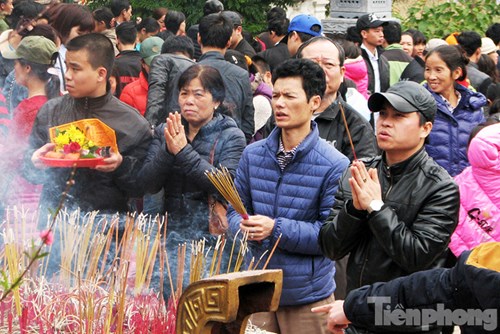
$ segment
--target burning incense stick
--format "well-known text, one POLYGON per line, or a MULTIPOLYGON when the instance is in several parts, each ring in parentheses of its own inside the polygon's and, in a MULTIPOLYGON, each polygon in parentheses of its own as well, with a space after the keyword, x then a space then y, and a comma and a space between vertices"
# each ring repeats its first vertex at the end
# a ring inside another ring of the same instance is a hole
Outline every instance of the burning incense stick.
POLYGON ((222 196, 232 205, 236 212, 237 212, 241 215, 243 219, 248 219, 248 214, 237 191, 231 175, 227 168, 222 165, 220 170, 216 168, 209 171, 205 171, 205 174, 211 182, 217 189, 222 196))

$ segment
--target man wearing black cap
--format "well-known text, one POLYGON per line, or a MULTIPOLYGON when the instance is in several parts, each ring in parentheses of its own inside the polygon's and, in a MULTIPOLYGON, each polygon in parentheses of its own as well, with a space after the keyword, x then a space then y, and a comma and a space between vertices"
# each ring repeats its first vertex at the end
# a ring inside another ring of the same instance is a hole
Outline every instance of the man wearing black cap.
POLYGON ((233 25, 233 33, 230 40, 230 44, 229 48, 240 52, 246 56, 250 57, 250 58, 256 55, 256 51, 250 44, 247 40, 245 40, 243 36, 242 19, 241 15, 239 13, 232 11, 223 11, 222 13, 233 25))
POLYGON ((443 266, 448 256, 448 243, 457 223, 459 204, 459 191, 452 178, 428 156, 424 148, 424 143, 431 130, 436 110, 435 101, 425 88, 413 82, 398 82, 385 93, 375 93, 367 100, 371 112, 381 112, 377 122, 377 143, 383 154, 369 160, 354 161, 342 178, 332 212, 320 231, 319 238, 320 247, 327 257, 336 260, 350 253, 347 269, 347 291, 376 282, 383 282, 418 271, 443 266))
POLYGON ((385 92, 389 87, 389 64, 386 58, 379 52, 384 40, 383 26, 386 25, 386 21, 382 21, 374 14, 366 14, 359 18, 356 23, 356 27, 362 38, 362 42, 361 46, 362 51, 362 55, 367 65, 369 81, 368 90, 370 95, 376 92, 385 92))

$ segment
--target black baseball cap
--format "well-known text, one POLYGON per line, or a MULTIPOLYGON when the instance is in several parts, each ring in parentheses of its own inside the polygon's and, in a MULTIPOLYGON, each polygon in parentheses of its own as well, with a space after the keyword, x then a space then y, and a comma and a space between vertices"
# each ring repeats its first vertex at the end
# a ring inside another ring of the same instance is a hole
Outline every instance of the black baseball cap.
POLYGON ((358 32, 371 28, 378 28, 378 27, 387 25, 387 21, 380 20, 375 14, 371 13, 372 14, 366 14, 358 18, 356 25, 358 32))
POLYGON ((397 111, 404 113, 417 112, 417 111, 423 114, 427 121, 433 122, 436 114, 437 108, 435 99, 427 89, 421 85, 411 81, 401 81, 391 86, 385 93, 373 93, 368 100, 368 107, 373 112, 377 112, 382 109, 386 101, 390 103, 397 111))

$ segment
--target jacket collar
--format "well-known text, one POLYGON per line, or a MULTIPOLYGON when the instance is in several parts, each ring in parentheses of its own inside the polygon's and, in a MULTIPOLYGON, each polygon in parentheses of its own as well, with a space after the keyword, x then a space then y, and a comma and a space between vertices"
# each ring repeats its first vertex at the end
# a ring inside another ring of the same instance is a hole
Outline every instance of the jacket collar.
MULTIPOLYGON (((293 161, 300 159, 306 154, 315 146, 319 139, 319 131, 316 122, 311 121, 311 131, 298 146, 294 156, 293 161)), ((265 141, 265 144, 271 155, 276 159, 276 154, 279 149, 279 140, 282 132, 281 128, 275 127, 268 137, 265 141)))
POLYGON ((102 96, 96 98, 92 98, 88 97, 74 99, 76 107, 85 111, 87 110, 94 109, 99 109, 105 105, 107 103, 113 98, 113 96, 110 91, 111 90, 107 90, 106 94, 102 96))
POLYGON ((337 118, 338 114, 339 114, 340 108, 339 104, 344 102, 339 92, 338 91, 336 100, 331 103, 326 109, 317 116, 317 119, 333 120, 337 118))
POLYGON ((209 51, 205 53, 200 57, 198 62, 199 62, 206 59, 218 59, 223 60, 225 61, 224 57, 221 52, 215 51, 209 51))
POLYGON ((383 173, 388 177, 399 177, 412 171, 418 167, 422 161, 429 156, 425 150, 425 144, 422 148, 407 159, 391 166, 387 166, 385 151, 382 155, 383 173))

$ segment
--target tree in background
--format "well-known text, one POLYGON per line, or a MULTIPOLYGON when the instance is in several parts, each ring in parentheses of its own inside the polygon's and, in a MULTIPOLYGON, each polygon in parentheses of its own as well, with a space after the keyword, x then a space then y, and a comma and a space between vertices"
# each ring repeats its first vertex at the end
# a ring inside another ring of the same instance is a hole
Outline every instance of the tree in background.
POLYGON ((475 31, 483 35, 488 27, 495 22, 500 22, 500 6, 498 6, 496 0, 456 0, 448 1, 438 4, 429 5, 430 0, 418 0, 409 8, 405 17, 400 17, 402 24, 405 29, 414 28, 424 33, 428 39, 433 38, 442 38, 454 32, 466 31, 470 30, 475 31))
MULTIPOLYGON (((266 30, 267 26, 266 19, 266 14, 269 9, 274 6, 283 7, 284 9, 295 2, 295 0, 222 0, 225 9, 239 12, 244 18, 244 29, 249 32, 256 33, 266 30)), ((146 17, 151 15, 152 10, 158 7, 162 7, 183 12, 186 16, 187 26, 198 23, 203 14, 202 11, 205 0, 130 0, 133 10, 134 17, 146 17)), ((103 6, 109 5, 109 0, 94 0, 86 3, 93 9, 103 6)))

